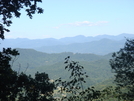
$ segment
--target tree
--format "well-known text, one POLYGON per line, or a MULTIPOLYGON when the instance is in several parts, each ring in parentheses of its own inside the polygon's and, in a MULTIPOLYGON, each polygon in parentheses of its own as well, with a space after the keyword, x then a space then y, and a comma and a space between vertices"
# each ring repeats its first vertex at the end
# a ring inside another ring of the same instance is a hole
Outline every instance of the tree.
POLYGON ((19 54, 18 53, 16 50, 12 50, 10 48, 6 49, 3 49, 3 52, 0 52, 0 99, 1 101, 8 100, 8 98, 10 98, 13 99, 15 98, 13 96, 15 95, 17 95, 15 93, 14 90, 15 90, 14 87, 15 89, 15 84, 17 77, 17 73, 12 70, 10 66, 11 56, 15 56, 19 54), (14 95, 13 95, 11 93, 12 90, 14 93, 15 94, 14 95), (12 96, 13 97, 11 98, 11 95, 10 97, 11 94, 12 96))
MULTIPOLYGON (((53 82, 52 84, 49 80, 48 74, 44 73, 38 73, 38 71, 35 75, 35 78, 32 78, 29 74, 29 76, 22 72, 20 74, 13 70, 11 66, 11 62, 12 58, 17 56, 18 55, 19 55, 18 51, 16 49, 6 48, 8 49, 3 48, 3 51, 0 52, 0 101, 17 101, 15 100, 22 101, 45 101, 50 101, 54 98, 52 96, 53 90, 55 87, 53 82)), ((42 0, 0 0, 0 16, 2 21, 0 24, 0 38, 3 39, 4 39, 4 31, 8 31, 10 30, 6 29, 4 25, 9 26, 12 24, 11 18, 13 17, 17 17, 17 18, 21 16, 20 10, 24 8, 27 14, 31 19, 34 13, 43 13, 43 9, 39 7, 37 7, 37 3, 40 2, 42 2, 42 0)))
POLYGON ((27 76, 26 74, 22 73, 18 76, 18 79, 16 83, 17 83, 17 89, 18 87, 20 91, 20 89, 22 90, 17 93, 17 97, 16 97, 18 101, 51 101, 53 100, 53 96, 52 95, 55 87, 53 82, 52 84, 49 80, 50 80, 48 76, 48 74, 44 73, 38 73, 38 71, 35 75, 35 78, 30 77, 32 76, 27 76))
POLYGON ((9 48, 5 49, 5 47, 2 52, 0 52, 0 86, 0 101, 16 101, 14 100, 23 101, 38 101, 36 100, 43 101, 51 101, 53 99, 52 95, 53 91, 55 88, 54 83, 51 83, 49 78, 47 73, 39 73, 38 72, 35 74, 35 78, 32 78, 29 74, 29 76, 24 73, 23 72, 19 74, 11 68, 10 62, 13 57, 19 55, 18 51, 14 49, 9 48))
POLYGON ((100 91, 94 89, 96 88, 92 87, 88 87, 87 89, 84 89, 84 84, 86 83, 85 78, 89 77, 88 76, 84 71, 84 67, 79 64, 79 62, 73 61, 70 60, 70 56, 69 55, 66 59, 65 57, 65 61, 64 63, 66 64, 65 69, 69 71, 70 72, 69 79, 64 81, 60 78, 55 81, 56 84, 55 84, 58 89, 59 87, 59 92, 61 96, 60 97, 60 101, 91 101, 95 100, 99 101, 98 100, 101 94, 100 91))
POLYGON ((127 85, 130 84, 130 85, 134 84, 134 40, 128 40, 128 38, 123 49, 122 47, 117 53, 113 53, 112 57, 114 58, 110 60, 110 64, 112 69, 114 73, 116 73, 115 77, 116 75, 116 77, 115 81, 119 84, 123 85, 127 85))
POLYGON ((134 101, 134 95, 133 97, 134 91, 134 38, 133 40, 131 39, 127 39, 124 47, 125 48, 121 48, 118 52, 114 53, 113 53, 112 57, 113 57, 110 61, 110 63, 112 70, 115 74, 115 82, 116 82, 118 86, 122 87, 126 87, 127 89, 126 91, 128 92, 124 93, 126 94, 122 94, 124 98, 124 95, 125 95, 125 98, 129 98, 127 99, 131 100, 133 99, 134 101))
POLYGON ((2 22, 0 24, 0 38, 3 39, 4 39, 4 31, 8 31, 9 33, 9 30, 4 27, 4 25, 9 26, 12 24, 11 18, 14 17, 19 18, 21 15, 21 9, 25 9, 26 12, 28 16, 32 19, 34 13, 35 15, 36 11, 38 13, 43 13, 43 9, 37 6, 38 1, 39 2, 42 2, 42 0, 0 0, 0 15, 2 22))

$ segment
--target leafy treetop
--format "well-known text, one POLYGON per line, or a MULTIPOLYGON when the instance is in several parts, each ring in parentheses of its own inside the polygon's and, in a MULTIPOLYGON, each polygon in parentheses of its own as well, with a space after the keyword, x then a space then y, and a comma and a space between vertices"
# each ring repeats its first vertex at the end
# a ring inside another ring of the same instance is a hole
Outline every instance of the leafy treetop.
POLYGON ((133 85, 134 83, 134 40, 130 40, 128 38, 123 49, 122 47, 118 52, 114 53, 113 54, 113 59, 110 60, 110 64, 114 73, 116 73, 116 77, 115 81, 120 85, 133 85))
POLYGON ((4 29, 4 25, 9 26, 12 24, 11 18, 14 17, 15 17, 19 18, 21 15, 20 9, 21 11, 21 9, 25 9, 26 12, 28 16, 32 19, 34 13, 35 15, 36 11, 38 13, 43 13, 43 9, 37 6, 38 1, 39 2, 42 2, 42 0, 0 0, 0 15, 2 22, 0 24, 0 38, 3 39, 4 39, 4 31, 10 32, 9 31, 9 30, 5 28, 4 29))

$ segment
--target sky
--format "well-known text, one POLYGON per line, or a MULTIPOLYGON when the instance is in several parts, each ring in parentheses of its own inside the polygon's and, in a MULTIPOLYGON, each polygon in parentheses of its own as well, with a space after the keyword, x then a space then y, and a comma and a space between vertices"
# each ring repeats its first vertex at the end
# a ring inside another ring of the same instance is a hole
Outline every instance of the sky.
POLYGON ((29 18, 24 11, 24 10, 21 11, 22 13, 20 18, 12 18, 13 24, 9 27, 10 31, 10 32, 5 34, 5 38, 23 38, 36 39, 53 38, 60 39, 58 38, 69 37, 73 37, 79 35, 90 36, 105 35, 118 35, 124 33, 134 34, 134 0, 42 0, 43 2, 38 5, 44 9, 44 13, 42 14, 34 14, 33 19, 29 19, 29 18))

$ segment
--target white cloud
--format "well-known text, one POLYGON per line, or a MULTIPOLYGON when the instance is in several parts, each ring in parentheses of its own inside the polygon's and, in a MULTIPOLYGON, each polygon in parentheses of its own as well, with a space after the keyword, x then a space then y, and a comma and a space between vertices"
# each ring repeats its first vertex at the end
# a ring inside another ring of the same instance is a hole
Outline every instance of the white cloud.
POLYGON ((95 22, 83 21, 81 22, 68 23, 70 24, 68 25, 79 26, 98 26, 109 22, 107 21, 103 21, 95 22))
POLYGON ((86 21, 78 22, 79 21, 71 23, 64 24, 58 25, 60 26, 52 27, 56 29, 57 29, 63 26, 100 26, 104 24, 108 23, 108 21, 102 21, 94 22, 86 21))

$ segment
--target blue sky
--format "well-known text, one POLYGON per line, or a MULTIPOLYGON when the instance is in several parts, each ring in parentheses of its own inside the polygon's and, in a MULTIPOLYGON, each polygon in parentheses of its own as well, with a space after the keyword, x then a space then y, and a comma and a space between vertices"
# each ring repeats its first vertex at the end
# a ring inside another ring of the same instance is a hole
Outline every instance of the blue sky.
POLYGON ((125 33, 134 34, 134 0, 43 0, 43 4, 38 4, 44 9, 44 13, 42 14, 38 14, 34 15, 32 20, 28 18, 23 10, 22 12, 22 16, 19 18, 13 18, 13 23, 11 27, 8 28, 12 31, 10 32, 5 34, 6 38, 23 38, 36 39, 51 38, 55 38, 70 37, 78 35, 90 36, 103 35, 105 34, 110 35, 117 35, 123 33, 125 33))

